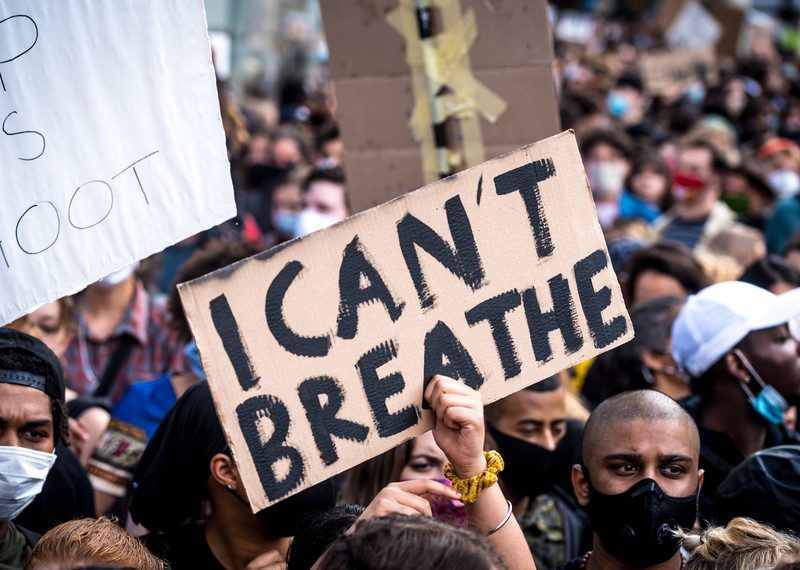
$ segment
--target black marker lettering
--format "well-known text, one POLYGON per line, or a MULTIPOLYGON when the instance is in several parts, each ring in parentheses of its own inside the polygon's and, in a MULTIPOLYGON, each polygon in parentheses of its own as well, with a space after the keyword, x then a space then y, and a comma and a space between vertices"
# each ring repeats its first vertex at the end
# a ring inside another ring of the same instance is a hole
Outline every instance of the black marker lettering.
POLYGON ((7 268, 11 268, 8 261, 4 250, 2 245, 2 241, 0 241, 0 254, 2 254, 3 260, 7 268))
POLYGON ((399 433, 412 426, 417 424, 419 417, 419 410, 414 406, 409 406, 394 413, 389 412, 386 403, 388 398, 403 391, 405 384, 403 377, 398 371, 383 377, 379 376, 377 369, 397 357, 396 345, 390 341, 379 345, 365 353, 356 364, 369 405, 380 437, 385 438, 399 433))
POLYGON ((337 322, 337 335, 344 339, 351 339, 355 337, 358 327, 358 309, 361 304, 368 304, 378 300, 384 305, 393 323, 401 316, 404 304, 395 301, 382 277, 364 250, 357 235, 345 248, 339 274, 339 283, 340 301, 337 322), (369 284, 365 287, 361 287, 362 276, 369 284))
POLYGON ((604 348, 623 336, 627 331, 627 321, 622 315, 615 316, 607 323, 603 320, 602 311, 611 304, 611 289, 606 286, 596 291, 592 283, 592 278, 600 272, 608 267, 608 259, 604 251, 597 250, 575 264, 574 271, 578 293, 580 300, 594 345, 598 348, 604 348))
POLYGON ((550 256, 553 252, 554 246, 541 197, 539 183, 555 175, 556 170, 552 159, 542 159, 519 167, 495 177, 494 181, 497 194, 502 195, 519 192, 523 200, 532 230, 538 258, 550 256))
POLYGON ((15 235, 18 247, 25 253, 29 255, 35 255, 44 252, 55 244, 60 234, 60 216, 57 208, 51 201, 42 201, 29 207, 20 217, 17 222, 15 230, 15 235), (37 250, 30 250, 23 246, 20 237, 20 227, 24 218, 28 215, 29 212, 36 211, 40 204, 50 206, 55 214, 56 220, 56 227, 55 234, 51 241, 45 246, 37 250))
POLYGON ((519 306, 521 302, 518 290, 511 290, 482 302, 464 314, 471 327, 484 320, 488 321, 493 339, 504 371, 505 379, 507 380, 516 376, 521 373, 521 365, 512 336, 509 330, 506 318, 507 313, 519 306))
POLYGON ((435 295, 430 292, 422 270, 417 250, 417 245, 429 254, 452 273, 463 280, 473 290, 477 290, 484 285, 484 271, 470 223, 459 195, 445 202, 448 224, 455 246, 455 250, 431 228, 412 215, 407 213, 397 225, 398 234, 401 250, 421 303, 422 309, 429 309, 435 305, 435 295))
POLYGON ((148 158, 160 152, 156 150, 140 158, 124 168, 124 169, 115 175, 110 179, 114 180, 115 179, 125 172, 131 169, 136 179, 139 189, 143 196, 147 205, 151 205, 150 204, 148 197, 144 189, 136 167, 136 165, 148 158))
MULTIPOLYGON (((482 386, 484 379, 478 370, 473 359, 464 346, 456 337, 450 328, 440 320, 425 336, 424 345, 424 367, 423 394, 430 380, 436 373, 463 381, 467 385, 476 390, 482 386)), ((423 409, 431 409, 428 403, 423 397, 423 409)))
POLYGON ((308 337, 299 335, 290 328, 283 313, 283 302, 288 289, 304 267, 301 262, 295 260, 287 263, 270 284, 266 297, 265 308, 267 322, 271 332, 279 344, 288 351, 298 356, 323 357, 327 355, 332 342, 330 336, 318 336, 308 337))
POLYGON ((241 333, 226 296, 223 294, 211 300, 210 305, 210 310, 213 324, 222 342, 225 351, 233 366, 239 384, 244 391, 248 390, 257 385, 260 379, 255 373, 251 361, 250 356, 241 333))
POLYGON ((6 129, 6 124, 10 116, 17 114, 17 111, 12 111, 3 119, 2 128, 3 133, 9 136, 31 135, 35 135, 41 138, 41 151, 34 156, 28 157, 18 157, 19 160, 26 161, 33 161, 40 157, 44 154, 46 146, 46 141, 44 136, 39 132, 34 130, 14 131, 11 132, 6 129))
POLYGON ((299 450, 285 443, 290 425, 290 416, 284 403, 278 398, 268 395, 258 395, 250 398, 238 406, 236 410, 241 431, 245 438, 254 464, 266 496, 271 501, 281 499, 302 483, 305 476, 305 465, 299 450), (287 474, 280 482, 276 477, 274 466, 281 459, 287 460, 291 463, 287 474), (272 423, 273 429, 268 441, 262 442, 263 431, 258 424, 266 419, 272 423))
POLYGON ((298 387, 298 393, 306 414, 318 450, 325 465, 333 465, 339 458, 335 443, 332 438, 336 437, 352 441, 361 442, 367 438, 369 431, 368 427, 349 420, 335 417, 344 402, 344 390, 334 378, 326 376, 321 376, 304 380, 298 387), (326 404, 321 403, 320 396, 325 396, 326 404))
POLYGON ((567 280, 560 274, 551 278, 548 282, 553 305, 553 310, 542 312, 535 288, 526 289, 523 293, 522 298, 534 355, 537 361, 542 362, 548 361, 554 357, 550 341, 550 332, 557 330, 561 332, 567 354, 572 354, 583 346, 583 341, 578 324, 578 318, 567 280))
POLYGON ((102 222, 109 215, 113 208, 114 202, 114 196, 112 188, 106 182, 99 180, 94 180, 89 182, 88 182, 77 188, 70 199, 68 209, 68 221, 73 228, 84 230, 95 226, 102 222), (100 184, 104 186, 108 193, 110 200, 108 208, 104 215, 100 219, 84 225, 78 225, 73 218, 73 203, 81 190, 92 184, 100 184))
MULTIPOLYGON (((0 59, 0 64, 8 63, 20 57, 32 49, 36 44, 38 40, 38 27, 35 21, 30 16, 23 14, 16 14, 0 20, 0 25, 13 20, 16 25, 21 23, 25 20, 29 21, 33 26, 34 36, 30 43, 30 45, 24 48, 20 48, 21 51, 17 51, 13 56, 9 54, 0 54, 3 59, 0 59)), ((11 37, 10 35, 6 37, 11 37)))

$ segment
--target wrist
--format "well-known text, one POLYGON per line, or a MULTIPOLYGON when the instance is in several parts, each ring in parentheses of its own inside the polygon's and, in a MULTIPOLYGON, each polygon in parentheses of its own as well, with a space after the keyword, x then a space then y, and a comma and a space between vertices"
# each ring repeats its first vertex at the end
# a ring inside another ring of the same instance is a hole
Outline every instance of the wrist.
POLYGON ((487 469, 487 460, 482 452, 481 455, 470 462, 462 462, 457 464, 451 463, 455 472, 460 478, 467 479, 475 476, 481 473, 487 469))

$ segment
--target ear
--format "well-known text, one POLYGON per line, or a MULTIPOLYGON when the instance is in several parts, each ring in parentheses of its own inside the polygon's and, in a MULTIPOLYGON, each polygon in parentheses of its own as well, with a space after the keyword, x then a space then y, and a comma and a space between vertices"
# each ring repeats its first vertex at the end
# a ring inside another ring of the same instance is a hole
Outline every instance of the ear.
POLYGON ((750 381, 750 376, 746 369, 743 366, 739 358, 734 353, 730 352, 724 356, 727 371, 733 376, 746 383, 750 381))
POLYGON ((640 357, 644 365, 649 369, 657 371, 661 369, 663 364, 658 356, 654 355, 651 351, 646 350, 641 353, 640 357))
POLYGON ((698 473, 698 490, 701 490, 704 480, 704 470, 699 468, 698 473))
POLYGON ((589 489, 588 482, 583 472, 581 465, 575 464, 572 468, 571 478, 575 494, 579 504, 583 507, 589 506, 589 489))
POLYGON ((236 492, 238 485, 238 471, 231 457, 225 454, 219 453, 213 456, 210 462, 210 469, 212 478, 219 484, 236 492))

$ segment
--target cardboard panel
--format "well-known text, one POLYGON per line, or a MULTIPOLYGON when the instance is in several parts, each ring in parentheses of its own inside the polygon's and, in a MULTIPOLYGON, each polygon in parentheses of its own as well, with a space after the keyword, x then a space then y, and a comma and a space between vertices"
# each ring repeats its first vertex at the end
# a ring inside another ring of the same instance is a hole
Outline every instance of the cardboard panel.
POLYGON ((456 377, 479 390, 487 404, 632 338, 633 332, 607 252, 573 133, 566 132, 470 169, 352 217, 338 224, 178 287, 200 351, 217 410, 255 512, 431 429, 433 418, 422 402, 425 381, 437 372, 456 377))
MULTIPOLYGON (((373 196, 375 175, 365 176, 361 163, 365 153, 373 152, 376 162, 385 151, 415 150, 418 157, 417 163, 401 173, 390 174, 400 182, 389 184, 393 188, 418 188, 422 180, 433 181, 437 176, 423 166, 431 163, 434 146, 432 142, 433 122, 422 122, 422 135, 413 133, 410 124, 415 104, 430 109, 430 99, 424 90, 425 80, 421 75, 414 81, 414 71, 408 62, 408 46, 405 38, 389 20, 399 10, 412 10, 414 3, 407 0, 367 0, 353 3, 347 0, 326 0, 321 7, 330 54, 330 67, 338 101, 338 115, 346 151, 345 162, 351 206, 355 213, 382 201, 388 196, 373 196)), ((509 150, 556 133, 559 129, 559 118, 551 67, 553 57, 552 42, 544 0, 505 0, 501 2, 486 2, 482 0, 434 0, 433 7, 434 40, 455 28, 445 25, 459 18, 474 18, 476 33, 474 44, 467 46, 467 67, 473 77, 507 105, 491 123, 478 104, 473 107, 473 115, 477 117, 478 141, 467 135, 465 140, 483 151, 459 154, 459 163, 467 167, 497 155, 486 152, 493 147, 509 150)), ((458 153, 464 140, 450 140, 446 143, 449 149, 458 153)), ((472 87, 459 91, 470 99, 472 87)), ((459 123, 463 119, 454 117, 449 122, 459 123)), ((448 71, 437 68, 441 76, 448 71)))
POLYGON ((639 68, 646 86, 651 92, 658 93, 682 89, 702 78, 706 79, 712 85, 717 82, 718 73, 717 60, 713 47, 699 50, 692 50, 653 52, 639 56, 639 68))

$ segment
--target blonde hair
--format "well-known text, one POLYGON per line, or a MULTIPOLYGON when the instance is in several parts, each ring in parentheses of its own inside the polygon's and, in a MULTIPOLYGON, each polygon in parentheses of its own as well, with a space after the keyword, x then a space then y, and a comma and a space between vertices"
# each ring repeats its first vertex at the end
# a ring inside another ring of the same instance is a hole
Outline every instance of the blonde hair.
POLYGON ((46 533, 35 546, 25 567, 26 570, 57 570, 63 568, 75 568, 84 565, 103 565, 111 567, 132 568, 139 570, 164 570, 168 567, 159 559, 149 552, 143 544, 108 517, 103 517, 96 519, 85 518, 67 522, 57 526, 46 533))
POLYGON ((684 570, 759 570, 774 569, 800 557, 800 542, 796 537, 779 532, 768 526, 747 518, 738 517, 731 520, 726 527, 710 527, 701 534, 687 534, 679 532, 684 546, 691 553, 684 570))

